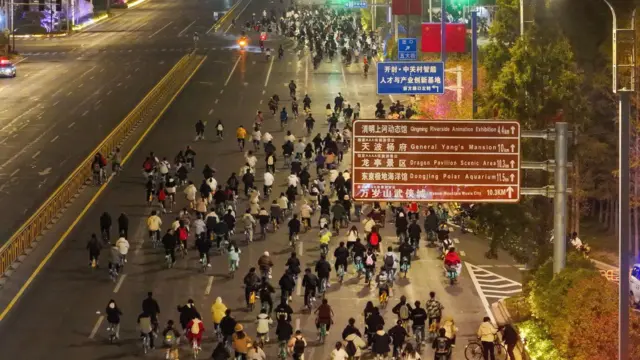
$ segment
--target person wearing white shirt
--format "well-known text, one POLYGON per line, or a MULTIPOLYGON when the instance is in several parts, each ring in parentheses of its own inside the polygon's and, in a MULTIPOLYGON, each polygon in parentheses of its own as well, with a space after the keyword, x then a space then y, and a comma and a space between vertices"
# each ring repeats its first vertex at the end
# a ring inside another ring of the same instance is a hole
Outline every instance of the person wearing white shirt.
POLYGON ((350 172, 347 170, 345 170, 342 174, 344 179, 346 180, 344 181, 348 181, 350 178, 350 172))
POLYGON ((348 360, 349 356, 343 347, 342 342, 336 342, 335 348, 334 349, 331 353, 330 358, 332 360, 348 360))
POLYGON ((262 137, 262 134, 260 130, 256 127, 253 132, 252 135, 252 140, 254 147, 255 150, 258 150, 259 148, 260 141, 262 137))
POLYGON ((299 180, 298 176, 294 173, 293 172, 288 176, 287 180, 288 182, 288 186, 293 186, 296 190, 297 192, 299 181, 299 180))
POLYGON ((262 140, 263 144, 266 144, 273 140, 273 136, 268 132, 265 132, 262 136, 262 140))
POLYGON ((125 237, 121 236, 116 242, 115 245, 122 258, 125 263, 126 261, 126 255, 128 254, 129 248, 130 247, 129 243, 125 237))
POLYGON ((252 173, 255 172, 255 167, 257 163, 257 159, 255 155, 254 156, 252 151, 248 151, 245 155, 245 159, 247 163, 251 169, 252 173))
POLYGON ((168 174, 169 170, 171 167, 170 163, 168 162, 166 158, 162 158, 164 159, 159 163, 158 169, 159 167, 159 172, 163 175, 164 175, 168 174))
POLYGON ((284 138, 284 140, 285 142, 290 141, 291 143, 295 143, 296 138, 295 137, 291 132, 292 131, 287 131, 287 133, 284 138))
POLYGON ((273 174, 272 174, 268 171, 264 173, 264 182, 263 193, 265 197, 268 197, 271 191, 272 186, 275 180, 273 174))
POLYGON ((304 151, 306 147, 306 145, 303 140, 304 139, 299 139, 299 140, 296 144, 295 142, 294 149, 295 157, 299 157, 302 159, 304 151))
POLYGON ((211 177, 206 180, 207 185, 210 187, 211 191, 212 192, 213 192, 217 189, 218 185, 217 181, 215 178, 211 177))

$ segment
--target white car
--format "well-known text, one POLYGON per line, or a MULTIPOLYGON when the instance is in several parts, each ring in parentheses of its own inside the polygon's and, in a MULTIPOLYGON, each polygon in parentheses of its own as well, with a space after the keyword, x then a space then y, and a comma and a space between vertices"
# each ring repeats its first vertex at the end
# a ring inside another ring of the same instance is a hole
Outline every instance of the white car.
POLYGON ((636 306, 640 306, 640 263, 638 263, 633 266, 631 273, 630 280, 630 288, 632 305, 636 306))
POLYGON ((14 64, 9 60, 5 58, 0 58, 0 77, 9 77, 11 78, 16 77, 16 68, 14 64))

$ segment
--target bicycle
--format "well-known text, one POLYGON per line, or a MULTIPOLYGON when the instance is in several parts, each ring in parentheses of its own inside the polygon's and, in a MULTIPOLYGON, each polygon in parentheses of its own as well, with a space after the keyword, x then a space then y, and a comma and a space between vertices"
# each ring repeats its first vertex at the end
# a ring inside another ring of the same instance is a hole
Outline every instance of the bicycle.
POLYGON ((116 332, 118 324, 109 323, 107 330, 108 330, 108 335, 109 343, 114 343, 117 339, 117 337, 116 332))
POLYGON ((192 347, 193 355, 193 359, 197 359, 198 356, 200 351, 200 346, 199 348, 198 343, 196 339, 194 338, 192 341, 192 347))
POLYGON ((146 354, 149 352, 150 348, 150 334, 143 334, 142 337, 142 345, 143 353, 146 354))
POLYGON ((290 244, 293 250, 295 250, 295 247, 297 243, 299 240, 298 234, 296 233, 292 235, 290 239, 290 244))
POLYGON ((249 311, 253 311, 254 307, 255 307, 256 297, 256 293, 255 291, 251 291, 249 297, 249 311))
POLYGON ((405 257, 404 256, 401 260, 400 265, 400 274, 404 276, 405 278, 407 277, 407 273, 410 267, 410 265, 408 259, 405 257))
POLYGON ((157 233, 156 231, 152 231, 151 234, 151 238, 150 238, 152 245, 153 248, 156 248, 160 246, 160 242, 158 238, 157 233))
POLYGON ((320 324, 319 333, 319 342, 322 344, 324 344, 327 332, 326 328, 326 324, 322 323, 324 324, 320 324))
POLYGON ((424 327, 422 326, 416 326, 414 330, 414 335, 416 343, 416 350, 419 354, 421 352, 421 348, 423 340, 423 335, 424 327))
POLYGON ((339 281, 340 284, 342 284, 344 279, 345 271, 345 270, 343 265, 339 265, 337 270, 337 274, 339 281))
POLYGON ((208 256, 205 252, 200 260, 201 265, 201 269, 200 269, 202 273, 205 273, 207 271, 208 263, 208 256))
POLYGON ((287 359, 288 354, 287 351, 287 341, 281 341, 279 342, 278 357, 279 359, 283 360, 287 359))
POLYGON ((323 300, 327 287, 328 279, 326 278, 322 278, 320 282, 320 285, 318 291, 322 296, 323 300))
POLYGON ((320 246, 320 250, 322 255, 327 256, 329 251, 329 247, 328 244, 321 244, 320 246))
POLYGON ((236 271, 237 269, 237 263, 235 260, 231 260, 229 266, 229 275, 233 280, 236 271))
POLYGON ((117 282, 119 276, 119 272, 117 268, 117 265, 113 264, 111 267, 110 271, 109 269, 109 274, 111 279, 114 283, 117 282))
POLYGON ((388 303, 388 296, 387 291, 382 291, 382 292, 379 297, 380 308, 385 309, 388 303))
MULTIPOLYGON (((468 344, 465 347, 465 358, 468 360, 483 360, 483 349, 482 342, 478 339, 470 339, 468 344)), ((494 351, 496 360, 506 360, 508 357, 507 351, 505 346, 496 338, 494 341, 494 351)))
POLYGON ((168 255, 165 255, 165 260, 167 268, 169 268, 169 269, 173 267, 173 263, 172 258, 170 254, 166 254, 168 255))

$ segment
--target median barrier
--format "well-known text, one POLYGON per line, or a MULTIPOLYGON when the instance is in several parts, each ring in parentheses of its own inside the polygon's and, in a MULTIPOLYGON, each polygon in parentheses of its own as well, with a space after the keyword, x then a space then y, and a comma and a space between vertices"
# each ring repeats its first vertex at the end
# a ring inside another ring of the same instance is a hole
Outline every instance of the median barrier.
MULTIPOLYGON (((166 75, 157 83, 128 115, 117 125, 105 139, 90 152, 87 156, 49 197, 20 227, 0 249, 0 274, 6 275, 11 268, 34 244, 38 237, 54 223, 61 215, 63 211, 82 190, 92 182, 92 164, 94 156, 99 152, 107 158, 118 147, 140 126, 151 126, 164 111, 202 63, 205 57, 191 53, 182 57, 166 75)), ((125 154, 127 149, 120 149, 125 154)))

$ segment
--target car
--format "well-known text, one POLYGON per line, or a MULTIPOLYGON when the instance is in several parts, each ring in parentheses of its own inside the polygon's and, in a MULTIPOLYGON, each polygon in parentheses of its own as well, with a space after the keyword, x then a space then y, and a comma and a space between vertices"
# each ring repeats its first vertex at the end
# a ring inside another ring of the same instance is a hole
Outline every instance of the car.
POLYGON ((8 59, 4 58, 0 58, 0 77, 10 77, 12 78, 16 76, 16 68, 14 64, 8 59))
POLYGON ((630 281, 630 292, 632 305, 636 307, 640 304, 640 263, 634 264, 631 272, 630 281))

